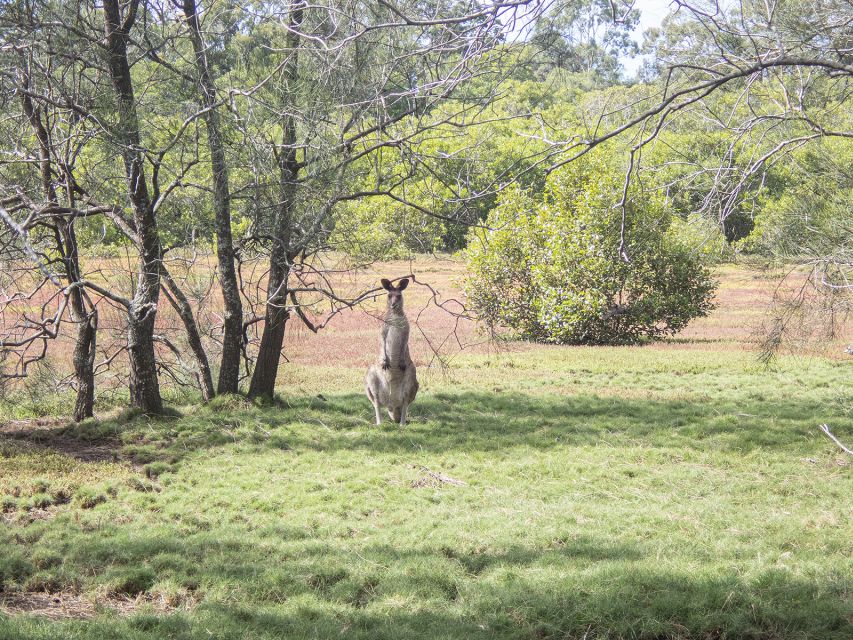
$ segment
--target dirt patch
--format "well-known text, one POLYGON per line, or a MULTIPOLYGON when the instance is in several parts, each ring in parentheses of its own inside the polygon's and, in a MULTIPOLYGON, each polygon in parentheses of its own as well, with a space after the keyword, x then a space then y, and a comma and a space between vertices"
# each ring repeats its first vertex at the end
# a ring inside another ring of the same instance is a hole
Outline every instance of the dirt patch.
POLYGON ((67 424, 67 419, 59 417, 42 417, 24 420, 15 420, 9 421, 0 425, 0 433, 10 433, 44 431, 48 431, 63 427, 67 424))
POLYGON ((44 521, 51 520, 58 513, 58 509, 54 506, 44 508, 34 508, 19 512, 13 512, 0 514, 0 519, 7 524, 22 524, 27 525, 40 520, 44 521))
POLYGON ((94 604, 80 596, 64 593, 57 594, 25 592, 21 593, 3 594, 0 598, 0 611, 10 615, 36 615, 56 619, 79 619, 91 617, 97 612, 94 604))
MULTIPOLYGON (((129 615, 144 607, 152 609, 158 613, 166 613, 180 607, 169 604, 165 599, 143 594, 135 597, 125 596, 115 596, 91 598, 69 592, 53 593, 39 592, 0 593, 0 612, 10 616, 21 615, 31 615, 54 619, 86 619, 108 610, 123 615, 129 615)), ((186 609, 193 606, 195 602, 183 602, 180 608, 186 609)))
POLYGON ((0 425, 0 436, 37 445, 68 456, 83 462, 116 462, 120 459, 118 454, 121 444, 118 440, 106 440, 101 439, 96 442, 74 437, 68 433, 63 419, 40 419, 13 421, 0 425))

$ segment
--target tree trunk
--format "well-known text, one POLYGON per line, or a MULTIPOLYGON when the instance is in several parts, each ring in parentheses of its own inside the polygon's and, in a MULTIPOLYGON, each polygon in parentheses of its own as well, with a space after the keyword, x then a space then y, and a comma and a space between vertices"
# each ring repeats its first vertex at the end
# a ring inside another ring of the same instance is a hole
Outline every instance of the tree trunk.
POLYGON ((242 318, 243 312, 235 266, 235 255, 231 230, 231 214, 228 170, 216 103, 215 86, 210 76, 198 18, 195 0, 184 0, 183 6, 193 46, 201 100, 207 110, 204 115, 210 153, 217 243, 218 274, 224 303, 224 334, 217 389, 217 393, 236 393, 238 389, 240 362, 243 337, 242 318))
POLYGON ((98 317, 96 308, 92 308, 89 314, 80 321, 73 358, 77 390, 73 419, 78 422, 93 416, 95 384, 94 377, 94 365, 96 354, 96 344, 98 317))
POLYGON ((189 344, 195 358, 198 368, 198 377, 203 399, 207 401, 211 400, 215 394, 211 372, 208 359, 202 343, 200 333, 189 302, 183 292, 172 278, 165 265, 161 264, 161 275, 168 290, 166 294, 171 293, 170 302, 180 317, 185 327, 189 344))
POLYGON ((274 393, 286 325, 289 315, 285 307, 276 308, 272 306, 272 301, 268 301, 265 317, 265 323, 260 346, 248 394, 250 398, 263 397, 271 398, 274 393))
MULTIPOLYGON (((98 320, 97 310, 82 287, 76 286, 70 290, 70 311, 72 319, 78 326, 73 359, 77 391, 73 419, 78 422, 93 416, 95 383, 94 378, 94 364, 96 356, 96 344, 98 320)), ((78 283, 81 279, 79 263, 78 243, 76 237, 73 218, 59 221, 60 229, 58 241, 62 248, 63 261, 69 283, 78 283)))
MULTIPOLYGON (((78 244, 74 230, 74 219, 58 215, 54 228, 57 253, 61 256, 69 288, 69 308, 72 321, 78 324, 78 329, 73 358, 73 362, 77 391, 73 419, 78 422, 93 416, 95 383, 94 378, 94 367, 97 327, 97 312, 93 304, 88 303, 84 291, 78 286, 72 286, 80 281, 78 244)), ((25 91, 22 95, 23 109, 38 140, 40 153, 39 164, 44 195, 50 205, 58 205, 58 196, 53 174, 49 133, 42 122, 40 110, 35 107, 30 96, 25 91)), ((29 75, 25 70, 22 80, 24 90, 29 89, 29 75)), ((73 201, 68 203, 73 206, 73 201)))
MULTIPOLYGON (((296 153, 296 122, 292 115, 288 114, 283 117, 283 140, 278 156, 280 201, 276 214, 270 260, 270 271, 267 286, 267 300, 264 325, 259 351, 249 390, 249 397, 273 397, 286 324, 289 314, 287 310, 288 280, 292 262, 291 247, 292 222, 299 168, 296 153)), ((302 21, 304 3, 300 1, 292 5, 287 43, 289 49, 287 62, 283 69, 286 95, 290 87, 290 82, 296 81, 298 70, 298 50, 299 40, 298 29, 302 21)))
MULTIPOLYGON (((273 397, 285 332, 285 327, 290 315, 287 309, 288 281, 292 256, 288 252, 290 241, 290 226, 293 201, 295 170, 288 169, 287 162, 282 161, 281 180, 282 203, 277 214, 277 222, 275 236, 270 258, 270 271, 267 284, 267 300, 264 323, 260 346, 251 381, 248 395, 252 398, 273 397)), ((290 137, 289 131, 295 132, 295 127, 290 127, 285 129, 285 140, 290 137)))
POLYGON ((140 0, 132 0, 127 4, 126 16, 123 20, 119 0, 104 0, 105 32, 110 74, 117 101, 118 123, 114 134, 120 145, 138 242, 140 258, 136 288, 128 312, 128 342, 130 365, 130 400, 132 405, 152 414, 162 413, 163 405, 160 393, 153 337, 160 286, 160 263, 161 249, 156 220, 145 177, 136 106, 127 54, 127 45, 140 0))

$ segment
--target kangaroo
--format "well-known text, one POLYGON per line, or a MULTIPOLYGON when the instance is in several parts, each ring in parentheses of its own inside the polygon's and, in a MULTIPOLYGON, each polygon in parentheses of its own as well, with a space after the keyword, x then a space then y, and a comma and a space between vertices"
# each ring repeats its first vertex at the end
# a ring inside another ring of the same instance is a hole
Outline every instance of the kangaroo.
POLYGON ((365 381, 366 393, 375 409, 376 424, 381 425, 380 407, 386 407, 390 418, 401 425, 405 425, 409 406, 414 400, 419 387, 416 374, 416 368, 411 358, 408 345, 409 324, 403 310, 403 298, 402 293, 410 281, 404 277, 395 288, 388 279, 381 279, 382 286, 388 293, 387 308, 381 333, 380 352, 379 362, 370 366, 365 381))

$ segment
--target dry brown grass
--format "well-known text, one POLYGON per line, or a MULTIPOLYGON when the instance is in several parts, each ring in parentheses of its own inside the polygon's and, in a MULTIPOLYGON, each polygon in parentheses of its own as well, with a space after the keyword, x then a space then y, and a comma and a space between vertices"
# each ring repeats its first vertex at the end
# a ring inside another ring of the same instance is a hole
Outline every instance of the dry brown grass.
MULTIPOLYGON (((144 608, 157 613, 167 613, 179 607, 167 598, 153 596, 146 594, 132 597, 119 595, 99 596, 94 598, 68 591, 63 592, 16 592, 0 594, 0 612, 9 615, 22 615, 37 616, 54 620, 71 619, 85 619, 92 618, 100 612, 108 611, 122 615, 130 615, 144 608)), ((191 608, 195 602, 181 602, 180 608, 191 608)))
MULTIPOLYGON (((697 319, 674 338, 654 343, 648 348, 664 350, 757 350, 764 322, 770 313, 779 282, 776 277, 738 266, 722 266, 718 271, 719 286, 716 297, 716 307, 708 317, 697 319)), ((376 357, 378 330, 385 297, 381 296, 375 302, 341 314, 320 334, 312 334, 297 322, 292 323, 285 354, 291 362, 306 366, 332 366, 365 367, 376 357)), ((450 357, 463 351, 467 353, 487 353, 496 349, 513 351, 548 348, 526 343, 491 343, 472 320, 456 319, 432 303, 429 288, 415 284, 406 291, 406 311, 414 327, 411 340, 414 360, 419 364, 434 361, 436 346, 443 357, 450 357)), ((427 284, 440 293, 442 300, 455 299, 465 302, 460 286, 465 273, 463 262, 449 258, 421 257, 416 261, 381 263, 353 278, 352 289, 375 287, 380 277, 397 277, 413 273, 419 283, 427 284)), ((853 324, 847 324, 846 333, 831 343, 815 346, 817 351, 830 357, 843 357, 843 344, 850 339, 853 324)), ((792 288, 799 283, 795 278, 785 286, 792 288)))
MULTIPOLYGON (((347 271, 345 259, 332 256, 324 258, 324 266, 332 272, 331 281, 340 297, 353 297, 378 286, 380 278, 414 275, 415 280, 406 293, 406 310, 412 324, 411 349, 416 363, 422 366, 450 360, 459 353, 487 353, 495 351, 520 351, 544 348, 536 345, 490 341, 474 322, 446 311, 463 312, 464 297, 461 288, 465 263, 447 256, 420 256, 415 260, 377 263, 359 271, 347 271)), ((664 350, 757 350, 779 285, 779 277, 729 264, 718 269, 719 286, 715 310, 706 318, 697 319, 676 337, 656 343, 649 348, 664 350)), ((340 312, 317 334, 312 333, 295 314, 288 327, 284 350, 285 361, 299 366, 364 368, 377 357, 377 337, 385 298, 381 292, 357 307, 340 312)), ((220 300, 212 255, 172 257, 170 269, 196 307, 201 332, 208 332, 207 342, 215 364, 217 348, 214 337, 220 325, 220 300)), ((124 310, 105 300, 99 301, 99 362, 104 362, 122 346, 125 334, 124 310)), ((123 295, 130 296, 133 272, 129 258, 100 258, 86 265, 93 278, 123 295)), ((73 327, 67 323, 62 336, 50 345, 50 363, 58 376, 70 374, 73 327)), ((173 341, 183 348, 183 331, 179 318, 162 296, 157 322, 157 333, 174 336, 173 341)), ((809 344, 814 354, 844 358, 843 346, 851 340, 851 323, 833 340, 809 344)), ((246 291, 259 301, 263 298, 265 272, 263 260, 245 265, 246 291)), ((123 353, 117 357, 99 383, 101 390, 123 386, 126 363, 123 353)), ((313 321, 322 321, 331 308, 317 296, 318 303, 305 311, 313 321)), ((800 281, 794 277, 783 285, 792 290, 800 281)), ((31 310, 42 300, 37 298, 22 306, 31 310)), ((160 348, 163 359, 174 357, 167 349, 160 348)), ((13 323, 14 314, 9 313, 0 320, 13 323)), ((260 304, 246 312, 262 313, 260 304)))

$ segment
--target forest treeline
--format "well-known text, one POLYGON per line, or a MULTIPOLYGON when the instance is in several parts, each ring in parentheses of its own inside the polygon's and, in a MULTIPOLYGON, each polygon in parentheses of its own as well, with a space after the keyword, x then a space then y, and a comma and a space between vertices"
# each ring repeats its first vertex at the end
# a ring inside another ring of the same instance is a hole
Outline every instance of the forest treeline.
POLYGON ((93 415, 97 376, 125 374, 131 404, 151 414, 163 411, 162 381, 196 386, 204 398, 243 390, 253 397, 273 395, 288 322, 297 321, 318 332, 329 318, 370 298, 377 291, 343 292, 337 285, 339 272, 415 252, 466 250, 473 276, 468 285, 472 307, 489 325, 506 326, 527 337, 560 342, 613 343, 672 333, 709 308, 713 285, 707 264, 741 254, 810 265, 813 287, 832 314, 849 308, 853 148, 849 96, 853 68, 853 23, 845 0, 744 1, 723 9, 713 2, 685 3, 645 39, 646 61, 637 79, 626 79, 619 61, 640 51, 631 36, 640 16, 632 4, 599 0, 463 2, 241 2, 233 0, 105 0, 101 3, 18 0, 0 6, 2 104, 0 178, 4 379, 25 379, 45 360, 59 335, 73 336, 73 372, 65 382, 76 391, 75 420, 93 415), (121 311, 120 340, 99 341, 99 318, 106 309, 121 311), (180 326, 157 324, 163 308, 170 308, 180 326), (595 273, 594 283, 576 275, 595 273))

